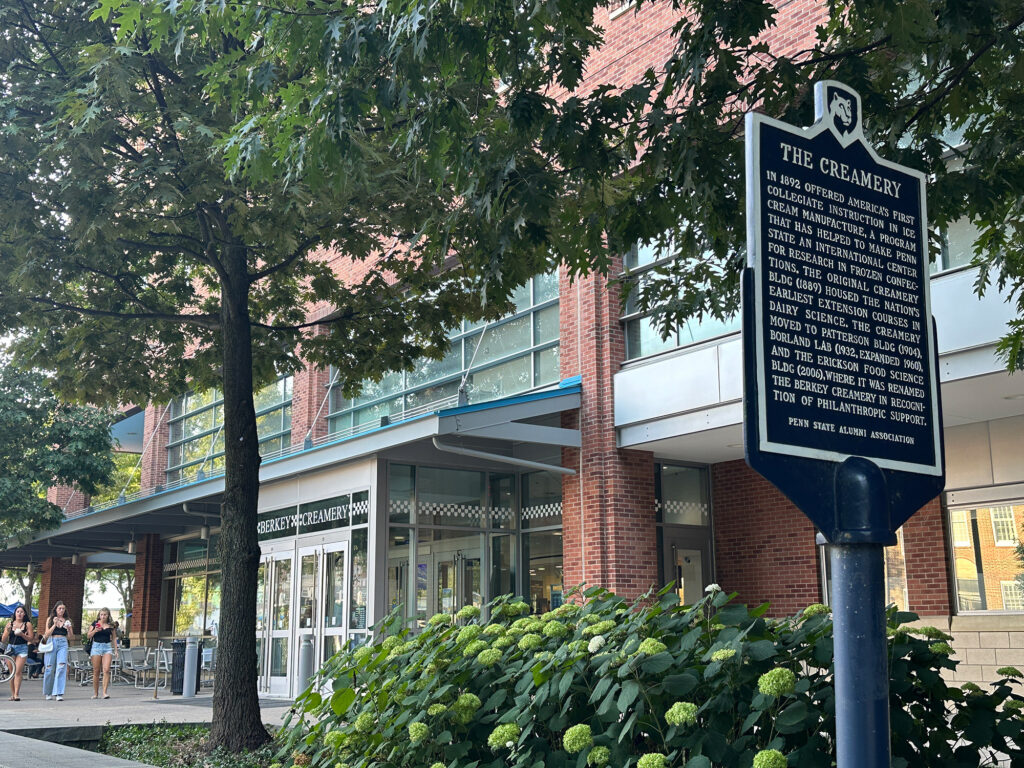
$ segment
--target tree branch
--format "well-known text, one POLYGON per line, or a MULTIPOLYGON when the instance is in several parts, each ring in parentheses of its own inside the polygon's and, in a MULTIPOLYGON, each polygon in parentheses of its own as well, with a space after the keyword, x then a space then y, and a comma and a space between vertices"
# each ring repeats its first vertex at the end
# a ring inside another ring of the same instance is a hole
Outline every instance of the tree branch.
POLYGON ((278 263, 253 273, 250 277, 250 283, 254 283, 286 269, 297 260, 310 251, 308 250, 320 239, 319 235, 309 237, 302 241, 290 255, 278 263))
POLYGON ((217 330, 221 327, 216 315, 200 315, 147 312, 127 313, 82 307, 41 297, 34 297, 29 300, 34 303, 47 305, 56 310, 62 310, 74 312, 89 316, 114 318, 130 320, 135 319, 148 320, 198 326, 212 330, 217 330))

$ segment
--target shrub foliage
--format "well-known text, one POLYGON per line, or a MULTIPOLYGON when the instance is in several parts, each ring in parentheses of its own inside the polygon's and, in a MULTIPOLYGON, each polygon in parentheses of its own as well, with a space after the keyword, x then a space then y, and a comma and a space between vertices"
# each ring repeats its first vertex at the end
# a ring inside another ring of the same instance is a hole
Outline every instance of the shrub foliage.
MULTIPOLYGON (((502 597, 489 607, 490 622, 482 620, 475 610, 433 618, 418 635, 399 628, 394 616, 383 629, 394 632, 378 643, 338 654, 323 667, 317 684, 299 698, 293 718, 282 731, 284 763, 353 768, 585 768, 664 768, 832 766, 835 703, 831 678, 832 624, 825 606, 812 606, 790 620, 765 619, 767 604, 750 611, 713 587, 698 604, 683 607, 668 588, 630 604, 599 588, 580 593, 583 604, 569 603, 541 616, 526 616, 527 604, 502 597)), ((889 611, 889 636, 894 766, 978 766, 1002 759, 1022 760, 1021 697, 1013 692, 1017 670, 1001 669, 1005 677, 985 691, 970 684, 963 689, 947 684, 941 672, 956 668, 945 635, 935 628, 907 628, 916 615, 889 611)))

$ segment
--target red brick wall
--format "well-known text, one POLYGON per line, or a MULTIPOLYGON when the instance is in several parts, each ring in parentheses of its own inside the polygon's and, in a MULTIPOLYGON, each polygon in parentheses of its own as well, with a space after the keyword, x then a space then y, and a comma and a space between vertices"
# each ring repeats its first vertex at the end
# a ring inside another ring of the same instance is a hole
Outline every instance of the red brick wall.
POLYGON ((140 639, 145 640, 147 636, 155 636, 159 629, 160 608, 162 584, 163 548, 159 535, 147 534, 138 540, 135 564, 135 576, 133 592, 132 619, 130 630, 133 643, 137 643, 140 639))
POLYGON ((327 434, 327 415, 330 410, 330 402, 323 402, 327 396, 327 387, 330 382, 329 370, 307 366, 293 376, 293 384, 291 446, 301 446, 312 425, 311 438, 314 440, 327 434))
POLYGON ((716 464, 711 469, 712 505, 717 583, 727 592, 739 592, 737 600, 753 605, 767 601, 771 604, 770 615, 777 616, 789 615, 821 599, 820 579, 814 526, 784 495, 740 460, 716 464))
POLYGON ((946 528, 940 501, 937 497, 915 514, 903 527, 904 547, 907 575, 908 609, 922 615, 948 615, 952 614, 950 571, 946 543, 946 528))
POLYGON ((171 406, 155 406, 151 404, 146 408, 145 415, 143 440, 144 452, 141 465, 141 490, 145 491, 166 483, 167 454, 166 446, 169 436, 168 420, 171 416, 167 412, 171 406), (154 431, 158 432, 151 440, 154 431))
POLYGON ((38 599, 39 625, 45 629, 46 618, 55 604, 59 601, 65 603, 68 617, 73 621, 75 635, 81 634, 84 593, 85 571, 86 567, 84 562, 78 565, 72 565, 70 559, 49 558, 42 564, 38 599))
POLYGON ((47 489, 47 500, 59 507, 64 511, 66 517, 74 517, 87 509, 90 502, 89 496, 70 486, 55 486, 47 489))
MULTIPOLYGON (((563 478, 563 579, 567 587, 582 583, 607 587, 627 599, 642 593, 658 582, 653 454, 617 449, 611 383, 626 354, 617 293, 609 288, 607 279, 596 275, 570 285, 563 272, 560 279, 561 299, 560 367, 563 379, 578 374, 582 377, 582 404, 578 414, 567 414, 563 423, 581 431, 583 448, 563 450, 563 465, 576 469, 578 474, 563 478)), ((613 275, 622 264, 612 266, 613 275)))

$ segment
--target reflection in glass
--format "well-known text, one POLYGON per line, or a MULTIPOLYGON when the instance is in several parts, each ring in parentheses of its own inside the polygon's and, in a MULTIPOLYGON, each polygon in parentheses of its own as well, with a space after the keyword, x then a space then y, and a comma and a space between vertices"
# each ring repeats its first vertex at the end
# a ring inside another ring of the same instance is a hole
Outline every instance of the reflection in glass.
POLYGON ((709 522, 709 501, 705 469, 697 467, 666 465, 657 465, 656 472, 656 504, 660 523, 699 526, 707 526, 709 522))
POLYGON ((351 548, 352 555, 350 601, 350 629, 365 629, 367 617, 367 578, 368 531, 364 528, 352 531, 351 548))
POLYGON ((389 612, 397 607, 406 615, 408 607, 409 553, 410 555, 411 533, 410 529, 391 527, 389 531, 387 563, 387 604, 389 612))
POLYGON ((490 525, 496 528, 509 529, 514 527, 515 519, 513 507, 513 493, 515 482, 515 474, 505 474, 489 473, 488 478, 488 513, 490 525))
POLYGON ((525 474, 521 476, 522 492, 521 515, 523 528, 534 528, 561 525, 562 521, 562 476, 553 472, 542 471, 525 474))
POLYGON ((256 628, 258 632, 265 630, 265 620, 266 608, 265 604, 266 594, 266 563, 262 562, 258 565, 257 588, 256 619, 256 628))
POLYGON ((345 649, 347 644, 343 635, 330 635, 324 637, 323 650, 323 662, 328 661, 331 657, 345 649))
POLYGON ((1021 522, 1024 518, 1024 503, 1018 502, 998 506, 951 510, 949 515, 951 544, 953 553, 953 572, 956 588, 959 611, 1024 611, 1024 568, 1017 554, 1017 543, 1021 534, 1021 522))
POLYGON ((539 351, 534 354, 535 365, 534 370, 534 385, 537 386, 554 383, 560 381, 559 352, 559 346, 555 346, 539 351))
POLYGON ((299 606, 299 628, 308 629, 313 627, 313 615, 314 615, 317 560, 315 553, 301 556, 300 567, 299 606))
POLYGON ((407 523, 411 521, 413 508, 415 471, 413 465, 391 464, 389 468, 389 483, 388 487, 389 499, 389 518, 392 523, 407 523))
POLYGON ((205 616, 206 594, 206 573, 200 575, 186 576, 177 581, 176 605, 173 631, 176 636, 191 635, 202 635, 205 616))
POLYGON ((343 626, 345 605, 345 551, 336 551, 325 553, 324 602, 325 606, 324 627, 339 628, 343 626))
POLYGON ((271 662, 270 675, 276 677, 282 677, 287 675, 288 663, 288 646, 289 638, 285 637, 281 638, 272 638, 270 642, 271 648, 271 662))
POLYGON ((514 537, 510 535, 491 535, 490 558, 491 570, 489 587, 490 591, 489 600, 502 595, 516 593, 515 580, 515 566, 514 537))
POLYGON ((419 522, 431 522, 436 525, 477 526, 481 524, 482 503, 484 487, 484 472, 425 467, 418 467, 417 472, 417 513, 419 522))
POLYGON ((523 535, 523 561, 527 571, 529 583, 529 601, 533 613, 543 613, 556 607, 562 603, 562 537, 560 531, 529 532, 523 535))
POLYGON ((291 560, 287 559, 275 560, 274 575, 273 606, 272 612, 273 620, 273 630, 286 630, 290 628, 290 611, 292 583, 291 578, 291 560))
POLYGON ((482 402, 520 393, 532 387, 531 358, 527 356, 515 358, 499 365, 473 373, 469 378, 468 389, 474 402, 482 402))
POLYGON ((673 572, 671 576, 680 600, 685 605, 693 605, 702 597, 704 589, 702 563, 702 554, 699 550, 679 549, 673 545, 672 549, 673 561, 673 572))

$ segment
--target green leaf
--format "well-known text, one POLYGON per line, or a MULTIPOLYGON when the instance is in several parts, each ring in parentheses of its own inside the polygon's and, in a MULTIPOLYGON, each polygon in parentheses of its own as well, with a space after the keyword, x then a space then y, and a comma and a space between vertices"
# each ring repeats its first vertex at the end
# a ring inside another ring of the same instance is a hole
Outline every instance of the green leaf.
POLYGON ((624 713, 630 708, 639 696, 641 688, 640 684, 635 680, 627 680, 622 685, 622 689, 617 701, 617 707, 618 711, 624 713))
POLYGON ((707 756, 701 755, 696 755, 688 760, 685 765, 685 768, 712 768, 711 760, 707 756))
POLYGON ((343 716, 355 701, 356 697, 356 692, 351 688, 348 687, 334 692, 331 697, 331 708, 335 715, 339 717, 343 716))
POLYGON ((684 673, 680 674, 667 676, 663 682, 666 691, 674 696, 681 697, 685 696, 691 692, 697 685, 698 681, 696 677, 689 673, 684 673))
POLYGON ((648 674, 658 674, 663 672, 672 667, 674 660, 673 656, 668 652, 661 652, 644 661, 641 665, 641 669, 648 674))
POLYGON ((802 729, 804 721, 807 717, 808 713, 807 705, 802 701, 796 701, 788 706, 779 713, 775 720, 775 726, 777 731, 784 734, 793 733, 802 729))

